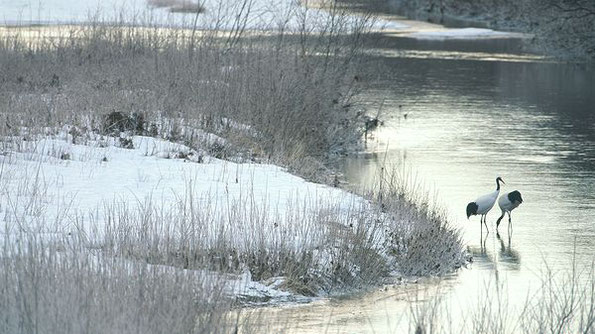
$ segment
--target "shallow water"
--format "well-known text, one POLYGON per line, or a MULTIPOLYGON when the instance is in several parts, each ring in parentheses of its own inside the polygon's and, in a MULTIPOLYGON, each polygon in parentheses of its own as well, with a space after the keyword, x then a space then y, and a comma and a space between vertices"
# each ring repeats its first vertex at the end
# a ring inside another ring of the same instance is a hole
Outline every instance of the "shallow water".
POLYGON ((541 283, 547 265, 552 272, 569 270, 574 258, 579 268, 590 268, 595 256, 595 70, 577 66, 544 62, 521 53, 517 41, 423 42, 421 49, 416 42, 395 38, 385 43, 386 48, 375 52, 371 63, 382 68, 372 89, 366 92, 364 98, 371 107, 380 108, 384 125, 369 138, 366 153, 343 160, 343 171, 353 185, 369 185, 381 166, 404 168, 411 177, 415 176, 431 193, 435 192, 439 203, 447 209, 452 225, 461 230, 465 242, 473 256, 473 264, 442 280, 431 280, 348 298, 299 307, 275 309, 274 314, 288 320, 289 327, 297 332, 358 333, 411 332, 410 308, 420 304, 408 302, 439 297, 452 307, 453 322, 460 320, 468 301, 484 299, 486 294, 496 293, 506 300, 510 314, 517 312, 541 283), (507 182, 502 191, 520 190, 525 202, 512 213, 512 233, 507 232, 507 218, 503 219, 499 234, 495 233, 495 222, 501 211, 496 206, 488 215, 490 234, 480 233, 479 217, 465 218, 466 204, 481 195, 495 190, 495 178, 499 175, 507 182), (410 56, 413 50, 424 50, 426 57, 410 56), (470 53, 480 54, 471 61, 464 56, 470 53), (504 58, 494 59, 490 53, 503 54, 504 58), (454 57, 443 57, 445 50, 454 57))

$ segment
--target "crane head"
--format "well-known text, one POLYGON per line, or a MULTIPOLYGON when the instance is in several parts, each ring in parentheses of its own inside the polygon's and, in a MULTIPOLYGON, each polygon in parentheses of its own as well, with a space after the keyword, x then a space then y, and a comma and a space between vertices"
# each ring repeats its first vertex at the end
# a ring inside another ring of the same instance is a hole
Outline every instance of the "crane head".
POLYGON ((477 214, 478 206, 475 202, 472 202, 468 204, 466 210, 466 211, 467 216, 468 220, 471 215, 475 215, 477 214))
POLYGON ((520 192, 516 190, 511 192, 510 192, 508 196, 509 200, 514 203, 514 202, 523 203, 523 200, 520 192))

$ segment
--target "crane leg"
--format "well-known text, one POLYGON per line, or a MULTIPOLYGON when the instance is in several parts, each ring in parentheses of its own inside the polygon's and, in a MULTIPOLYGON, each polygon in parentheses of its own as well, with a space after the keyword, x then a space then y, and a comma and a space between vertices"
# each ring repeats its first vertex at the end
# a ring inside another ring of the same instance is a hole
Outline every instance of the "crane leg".
POLYGON ((489 233, 489 230, 487 224, 487 217, 485 214, 484 217, 483 222, 486 228, 486 232, 489 233))
POLYGON ((498 218, 496 224, 497 222, 497 230, 498 232, 498 228, 502 218, 504 217, 505 213, 506 212, 502 211, 502 215, 498 218))

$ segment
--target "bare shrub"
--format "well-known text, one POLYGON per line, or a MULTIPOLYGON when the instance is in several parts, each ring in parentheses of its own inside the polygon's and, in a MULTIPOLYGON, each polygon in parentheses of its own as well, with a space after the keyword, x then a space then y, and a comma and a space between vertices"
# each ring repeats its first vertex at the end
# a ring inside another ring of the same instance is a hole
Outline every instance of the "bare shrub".
POLYGON ((103 131, 109 134, 118 135, 123 132, 127 131, 133 134, 141 135, 145 133, 145 127, 144 114, 134 113, 128 116, 120 112, 114 111, 105 116, 105 119, 103 123, 103 131))
POLYGON ((169 11, 173 13, 175 12, 186 13, 201 13, 205 12, 205 8, 198 3, 194 3, 193 1, 185 0, 149 0, 148 3, 151 6, 161 8, 165 7, 169 8, 169 11))
MULTIPOLYGON (((152 130, 158 130, 163 119, 172 120, 184 126, 194 126, 228 138, 241 150, 286 165, 308 157, 321 160, 329 155, 348 150, 359 143, 363 127, 363 111, 353 103, 361 84, 357 77, 361 59, 361 36, 371 25, 368 17, 353 21, 343 12, 334 9, 332 21, 321 23, 320 30, 313 30, 305 17, 303 31, 286 34, 283 26, 274 34, 243 36, 247 33, 240 26, 228 36, 218 36, 212 32, 151 27, 108 26, 96 21, 85 26, 54 29, 65 29, 60 38, 28 40, 18 34, 6 36, 0 42, 0 64, 4 70, 0 74, 3 85, 0 113, 10 127, 26 127, 31 130, 68 124, 91 129, 141 132, 141 125, 157 124, 152 130), (232 127, 228 124, 241 124, 244 128, 232 127), (245 127, 250 129, 250 135, 246 135, 245 127)), ((166 5, 159 0, 156 5, 166 5)))
POLYGON ((449 224, 447 216, 442 208, 436 205, 435 201, 431 200, 420 181, 416 179, 410 171, 401 173, 394 169, 386 170, 382 168, 375 187, 368 196, 388 214, 395 223, 388 233, 387 243, 388 251, 396 257, 400 269, 404 275, 422 276, 429 275, 443 275, 466 264, 467 260, 460 233, 449 224))

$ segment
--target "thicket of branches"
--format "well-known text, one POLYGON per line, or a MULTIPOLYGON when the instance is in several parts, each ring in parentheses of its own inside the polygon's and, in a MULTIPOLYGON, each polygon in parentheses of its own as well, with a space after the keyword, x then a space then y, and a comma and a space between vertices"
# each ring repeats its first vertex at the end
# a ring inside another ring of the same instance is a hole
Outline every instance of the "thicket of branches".
POLYGON ((482 21, 492 28, 517 30, 534 34, 533 46, 551 55, 565 59, 589 61, 595 60, 595 33, 593 33, 595 25, 595 2, 590 0, 523 0, 519 1, 509 0, 387 0, 393 5, 410 15, 414 16, 419 19, 428 19, 441 22, 449 18, 464 18, 482 21))
MULTIPOLYGON (((354 19, 343 10, 334 7, 330 9, 331 19, 322 21, 305 10, 290 19, 300 21, 302 29, 288 33, 289 27, 280 26, 274 34, 253 35, 241 23, 226 35, 194 29, 166 29, 159 27, 137 28, 123 23, 108 26, 99 21, 80 26, 63 28, 62 37, 45 39, 43 30, 38 38, 29 39, 26 28, 0 38, 0 133, 9 133, 21 127, 33 129, 68 124, 87 129, 97 129, 108 114, 115 112, 141 119, 145 123, 140 129, 158 128, 167 119, 179 125, 196 127, 222 136, 249 154, 290 166, 295 161, 322 161, 327 154, 340 152, 351 144, 357 144, 363 131, 363 112, 354 107, 353 100, 361 85, 358 79, 362 36, 370 27, 370 17, 354 19)), ((179 133, 161 134, 179 141, 179 133)))

